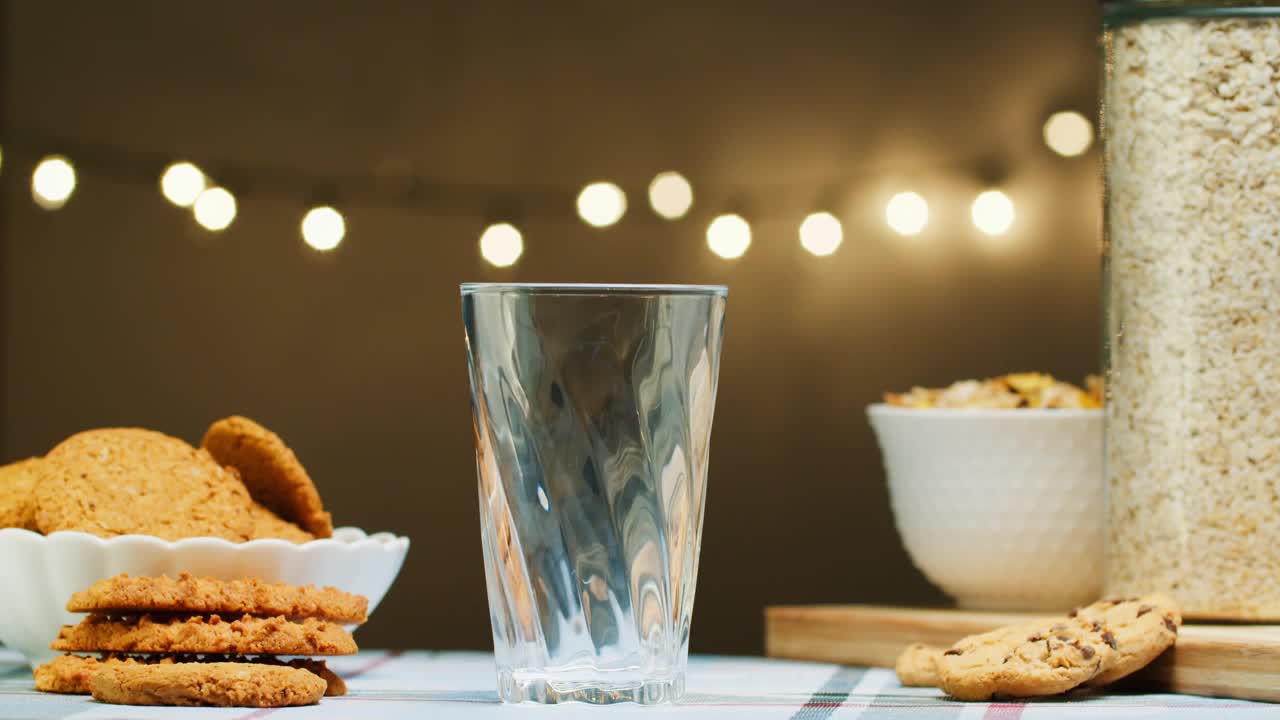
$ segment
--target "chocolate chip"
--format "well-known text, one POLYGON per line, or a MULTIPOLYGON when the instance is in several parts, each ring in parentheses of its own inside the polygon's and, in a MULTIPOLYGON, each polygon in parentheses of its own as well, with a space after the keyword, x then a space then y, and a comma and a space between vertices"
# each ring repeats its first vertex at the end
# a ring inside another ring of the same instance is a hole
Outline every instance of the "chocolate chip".
POLYGON ((1002 664, 1007 663, 1012 657, 1012 655, 1008 655, 1002 660, 1002 664))
POLYGON ((1074 618, 1078 615, 1079 609, 1080 608, 1074 608, 1068 613, 1068 617, 1073 618, 1074 618))
POLYGON ((1103 629, 1103 625, 1098 621, 1094 621, 1091 626, 1091 630, 1095 632, 1099 632, 1103 629))
POLYGON ((1102 639, 1113 649, 1117 649, 1117 642, 1113 634, 1109 631, 1104 631, 1102 634, 1102 639))
POLYGON ((1056 640, 1057 639, 1064 642, 1069 642, 1071 639, 1068 635, 1060 634, 1056 636, 1056 640))
POLYGON ((1080 649, 1084 659, 1089 660, 1095 655, 1095 651, 1091 647, 1087 646, 1081 646, 1080 649))
POLYGON ((1045 641, 1047 652, 1052 653, 1053 649, 1048 639, 1045 639, 1045 641))
POLYGON ((1164 624, 1166 628, 1175 633, 1177 632, 1177 627, 1171 617, 1167 616, 1164 619, 1164 624))
POLYGON ((949 656, 955 655, 956 656, 961 655, 963 651, 958 649, 949 649, 942 654, 949 656))
POLYGON ((1148 612, 1153 611, 1154 607, 1148 604, 1142 604, 1137 610, 1136 617, 1140 617, 1148 612))
POLYGON ((1044 639, 1042 635, 1036 635, 1028 636, 1027 641, 1030 642, 1038 642, 1044 639))

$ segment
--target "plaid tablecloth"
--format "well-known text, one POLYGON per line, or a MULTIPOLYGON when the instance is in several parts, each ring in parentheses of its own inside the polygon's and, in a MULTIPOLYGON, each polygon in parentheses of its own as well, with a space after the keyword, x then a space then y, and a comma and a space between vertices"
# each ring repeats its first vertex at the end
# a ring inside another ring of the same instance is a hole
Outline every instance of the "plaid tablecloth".
POLYGON ((318 706, 272 710, 131 707, 97 703, 85 697, 51 695, 34 692, 29 671, 14 652, 0 649, 0 717, 4 720, 193 718, 226 720, 289 719, 424 718, 442 720, 481 718, 611 717, 774 718, 781 720, 882 720, 888 718, 929 718, 965 720, 1038 720, 1052 718, 1280 718, 1280 706, 1177 695, 1085 695, 1066 701, 1019 703, 958 703, 931 689, 902 688, 891 670, 736 657, 695 657, 690 661, 685 702, 674 707, 652 708, 627 704, 601 708, 576 704, 555 706, 502 706, 495 695, 492 656, 483 653, 369 652, 329 661, 332 668, 347 679, 350 693, 342 698, 327 698, 318 706))

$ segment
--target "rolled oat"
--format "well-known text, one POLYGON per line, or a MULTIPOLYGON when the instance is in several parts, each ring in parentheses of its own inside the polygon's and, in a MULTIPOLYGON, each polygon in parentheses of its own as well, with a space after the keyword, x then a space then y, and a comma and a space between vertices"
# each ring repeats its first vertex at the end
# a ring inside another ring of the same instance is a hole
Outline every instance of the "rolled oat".
POLYGON ((1104 35, 1108 70, 1104 114, 1107 189, 1107 468, 1111 524, 1108 563, 1108 593, 1170 592, 1191 618, 1280 619, 1280 95, 1280 19, 1216 17, 1152 18, 1112 28, 1104 35))

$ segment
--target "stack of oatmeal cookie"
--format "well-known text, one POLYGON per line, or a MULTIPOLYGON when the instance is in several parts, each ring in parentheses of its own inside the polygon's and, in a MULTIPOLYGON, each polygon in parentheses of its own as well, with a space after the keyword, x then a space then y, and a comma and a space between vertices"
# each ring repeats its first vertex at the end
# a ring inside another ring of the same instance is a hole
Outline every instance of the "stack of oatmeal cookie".
POLYGON ((895 665, 900 681, 907 686, 938 687, 958 700, 988 700, 994 696, 1023 697, 1054 695, 1080 687, 1095 688, 1108 685, 1143 668, 1175 643, 1181 620, 1179 608, 1164 595, 1151 595, 1139 598, 1107 599, 1079 609, 1062 618, 1032 621, 966 637, 946 650, 918 644, 906 648, 895 665))
POLYGON ((136 428, 110 428, 85 431, 69 437, 43 456, 0 467, 0 527, 16 527, 47 534, 68 529, 103 537, 142 533, 173 541, 189 537, 216 537, 236 542, 273 538, 299 543, 332 536, 333 524, 311 479, 293 452, 276 434, 247 418, 235 416, 214 421, 205 434, 200 448, 156 431, 136 428))
POLYGON ((64 627, 50 648, 69 653, 35 669, 36 689, 48 692, 91 694, 102 702, 137 705, 193 705, 271 707, 314 704, 324 695, 343 695, 347 688, 320 660, 279 661, 278 656, 326 656, 354 654, 357 644, 342 624, 360 624, 367 619, 367 598, 333 589, 269 584, 256 579, 225 581, 183 575, 177 578, 120 576, 104 580, 70 598, 68 611, 91 613, 78 625, 64 627), (97 657, 71 653, 96 653, 97 657))

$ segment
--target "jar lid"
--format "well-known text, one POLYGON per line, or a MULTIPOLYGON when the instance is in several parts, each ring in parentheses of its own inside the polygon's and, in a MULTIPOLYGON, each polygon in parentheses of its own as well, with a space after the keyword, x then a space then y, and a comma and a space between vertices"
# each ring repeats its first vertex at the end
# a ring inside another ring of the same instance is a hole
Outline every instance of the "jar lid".
POLYGON ((1149 20, 1167 18, 1261 17, 1280 17, 1280 5, 1271 0, 1101 0, 1103 11, 1103 25, 1107 27, 1149 20))

